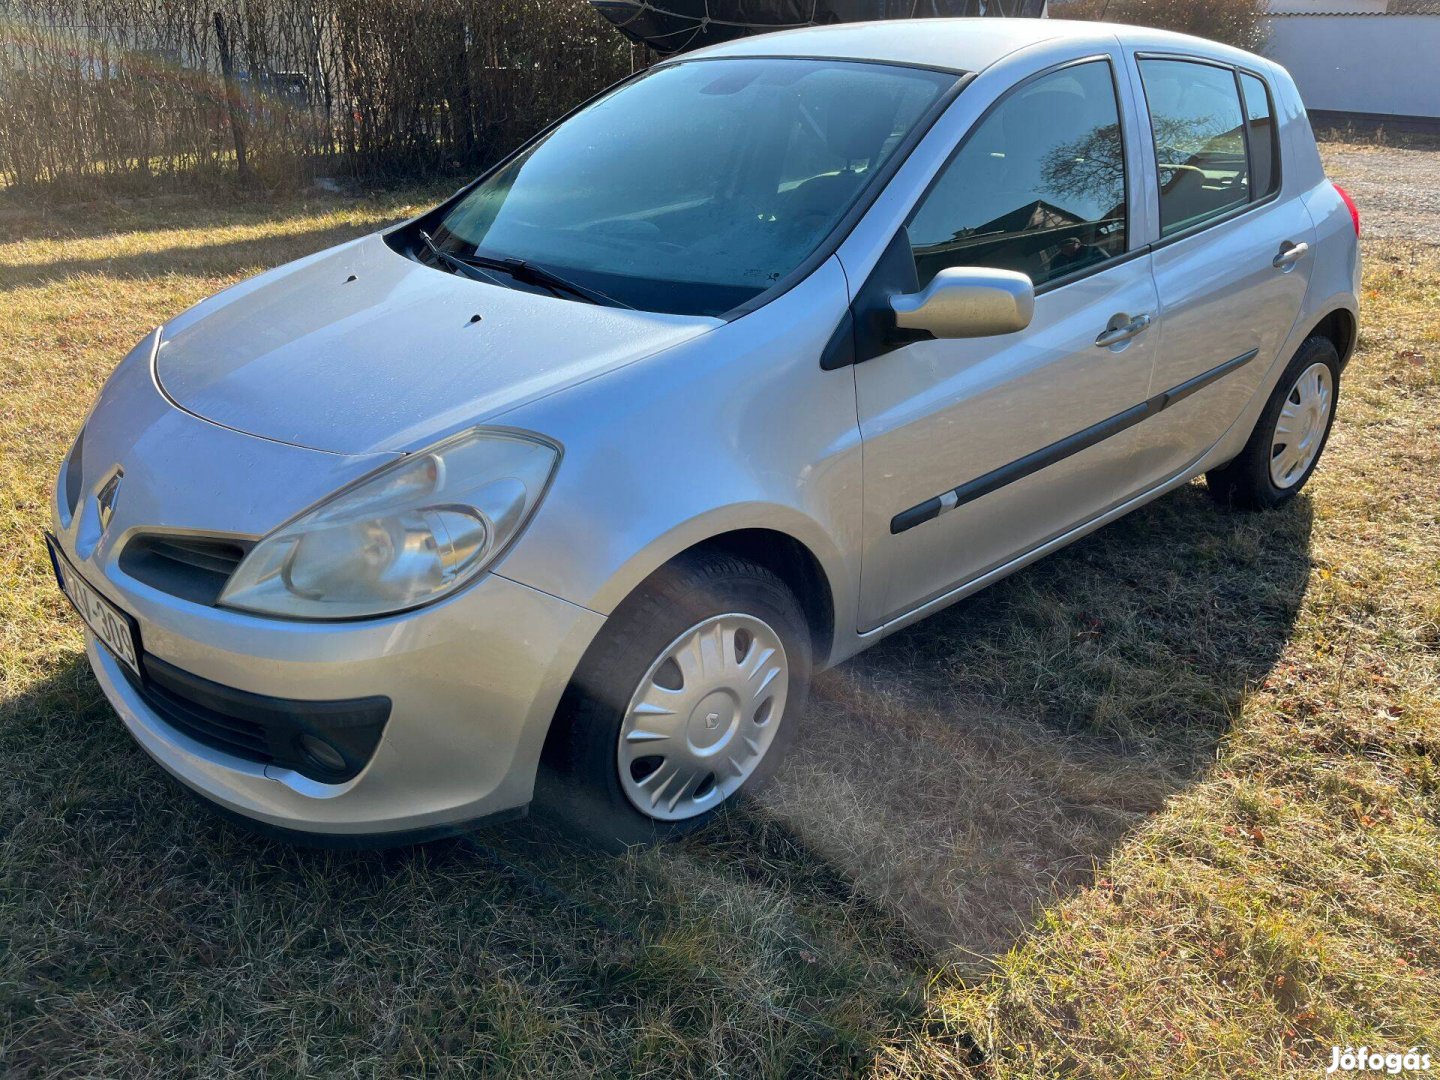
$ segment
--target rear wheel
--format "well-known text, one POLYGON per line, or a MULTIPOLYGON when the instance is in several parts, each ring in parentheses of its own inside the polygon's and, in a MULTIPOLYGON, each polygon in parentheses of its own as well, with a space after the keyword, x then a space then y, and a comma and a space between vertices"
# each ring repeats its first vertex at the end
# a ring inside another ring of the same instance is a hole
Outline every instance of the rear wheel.
POLYGON ((763 783, 779 760, 807 694, 811 661, 810 636, 799 604, 785 584, 769 570, 741 558, 715 552, 686 558, 661 570, 617 609, 579 667, 554 719, 537 788, 537 809, 609 849, 662 839, 695 829, 740 793, 763 783))
POLYGON ((1292 360, 1265 407, 1244 450, 1231 463, 1207 473, 1207 484, 1212 495, 1222 503, 1257 509, 1275 507, 1295 495, 1311 477, 1326 444, 1333 422, 1339 389, 1340 361, 1334 345, 1327 337, 1307 338, 1292 360))

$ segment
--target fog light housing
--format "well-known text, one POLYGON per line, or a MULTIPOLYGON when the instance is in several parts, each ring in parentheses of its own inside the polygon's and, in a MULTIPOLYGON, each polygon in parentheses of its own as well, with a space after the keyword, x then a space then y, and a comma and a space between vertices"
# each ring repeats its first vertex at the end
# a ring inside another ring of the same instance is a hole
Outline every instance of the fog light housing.
POLYGON ((341 751, 325 740, 313 734, 303 733, 298 740, 300 750, 311 763, 323 770, 333 773, 343 773, 349 770, 349 764, 341 751))
POLYGON ((162 722, 194 740, 241 759, 294 771, 317 782, 334 785, 353 780, 371 762, 392 711, 390 698, 378 695, 342 700, 292 700, 257 694, 212 682, 146 654, 142 657, 143 678, 122 667, 125 678, 162 722))

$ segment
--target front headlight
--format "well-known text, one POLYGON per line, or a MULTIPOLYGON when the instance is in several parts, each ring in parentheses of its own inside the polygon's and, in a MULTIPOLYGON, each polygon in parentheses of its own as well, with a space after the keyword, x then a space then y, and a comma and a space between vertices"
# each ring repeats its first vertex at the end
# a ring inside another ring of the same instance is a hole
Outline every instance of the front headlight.
POLYGON ((309 619, 353 618, 393 613, 435 600, 471 581, 505 549, 537 507, 559 460, 559 449, 538 437, 492 429, 473 429, 389 465, 334 494, 264 538, 241 562, 219 598, 222 606, 273 615, 309 619))

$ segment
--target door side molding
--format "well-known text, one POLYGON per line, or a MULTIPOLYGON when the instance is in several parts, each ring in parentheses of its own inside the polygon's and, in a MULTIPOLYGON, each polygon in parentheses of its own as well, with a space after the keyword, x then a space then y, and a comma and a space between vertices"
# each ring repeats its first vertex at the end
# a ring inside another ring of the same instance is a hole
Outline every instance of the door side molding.
POLYGON ((1125 410, 897 514, 890 521, 890 534, 898 534, 931 520, 949 511, 1033 474, 1117 434, 1155 415, 1252 361, 1258 354, 1258 349, 1253 349, 1125 410))

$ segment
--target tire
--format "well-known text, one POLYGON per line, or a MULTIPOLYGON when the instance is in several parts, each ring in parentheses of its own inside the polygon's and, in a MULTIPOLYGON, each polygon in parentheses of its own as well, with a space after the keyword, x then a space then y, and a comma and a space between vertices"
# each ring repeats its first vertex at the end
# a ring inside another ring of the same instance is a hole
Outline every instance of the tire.
POLYGON ((790 740, 808 693, 812 659, 810 631, 798 601, 778 575, 746 559, 718 552, 683 557, 655 574, 617 608, 580 664, 558 708, 545 747, 535 795, 537 812, 607 851, 668 839, 697 829, 743 792, 752 792, 772 774, 790 740))
POLYGON ((1270 509, 1283 503, 1302 490, 1321 458, 1333 424, 1340 388, 1340 358, 1334 345, 1327 337, 1315 336, 1306 339, 1293 357, 1264 408, 1243 451, 1229 463, 1206 474, 1208 490, 1220 504, 1249 509, 1270 509), (1292 414, 1284 418, 1287 424, 1297 427, 1293 441, 1287 441, 1279 428, 1288 403, 1292 414), (1310 397, 1316 386, 1323 387, 1323 414, 1310 397))

